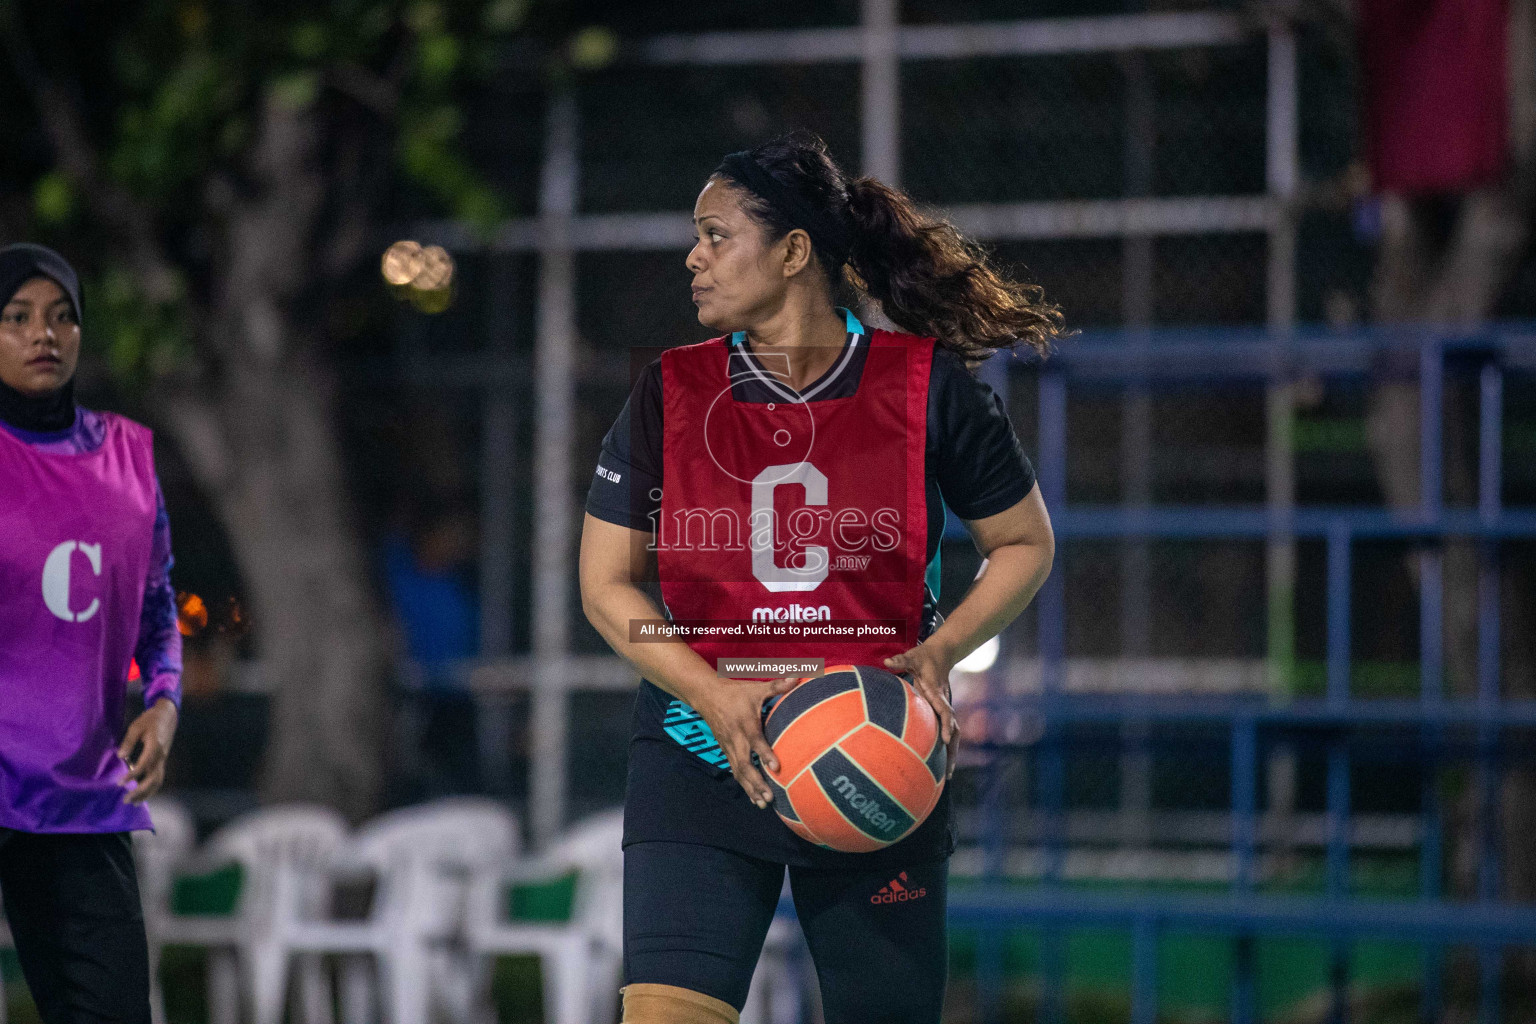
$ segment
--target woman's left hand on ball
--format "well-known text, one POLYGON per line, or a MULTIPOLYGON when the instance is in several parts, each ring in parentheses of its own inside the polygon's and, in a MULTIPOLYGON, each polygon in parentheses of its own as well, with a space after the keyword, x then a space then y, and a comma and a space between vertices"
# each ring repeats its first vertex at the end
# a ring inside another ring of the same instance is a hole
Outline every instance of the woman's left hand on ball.
POLYGON ((907 676, 916 690, 932 707, 939 718, 941 739, 946 743, 946 780, 953 775, 960 737, 960 727, 949 698, 949 674, 954 665, 937 649, 924 644, 920 644, 905 652, 885 659, 884 666, 893 673, 907 676))

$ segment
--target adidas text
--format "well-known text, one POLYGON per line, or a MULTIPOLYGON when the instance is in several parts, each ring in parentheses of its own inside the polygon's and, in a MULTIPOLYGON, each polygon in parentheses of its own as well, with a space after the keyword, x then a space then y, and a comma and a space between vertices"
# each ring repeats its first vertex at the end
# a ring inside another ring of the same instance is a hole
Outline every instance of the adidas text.
POLYGON ((906 888, 910 883, 907 873, 902 871, 897 878, 884 886, 869 899, 872 904, 887 904, 910 901, 922 898, 927 895, 926 888, 913 890, 906 888))

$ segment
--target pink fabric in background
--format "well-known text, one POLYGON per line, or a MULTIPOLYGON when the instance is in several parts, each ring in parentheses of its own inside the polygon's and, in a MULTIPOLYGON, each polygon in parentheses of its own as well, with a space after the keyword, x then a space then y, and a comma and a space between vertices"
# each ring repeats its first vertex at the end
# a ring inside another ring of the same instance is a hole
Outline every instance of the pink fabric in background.
POLYGON ((1508 17, 1506 0, 1358 0, 1365 144, 1376 191, 1410 195, 1465 191, 1493 181, 1504 170, 1506 158, 1507 105, 1506 58, 1508 17))

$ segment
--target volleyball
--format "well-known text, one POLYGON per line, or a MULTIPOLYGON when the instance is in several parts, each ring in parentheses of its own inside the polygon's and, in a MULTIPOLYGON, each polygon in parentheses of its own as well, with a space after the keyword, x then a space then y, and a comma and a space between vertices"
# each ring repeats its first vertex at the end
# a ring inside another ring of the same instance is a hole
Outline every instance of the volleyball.
POLYGON ((865 665, 838 665, 800 683, 773 706, 764 722, 764 733, 779 763, 778 772, 764 771, 774 795, 774 808, 788 827, 803 838, 822 847, 845 852, 871 852, 893 844, 913 832, 935 807, 943 788, 946 771, 946 751, 935 712, 908 682, 885 670, 865 665))

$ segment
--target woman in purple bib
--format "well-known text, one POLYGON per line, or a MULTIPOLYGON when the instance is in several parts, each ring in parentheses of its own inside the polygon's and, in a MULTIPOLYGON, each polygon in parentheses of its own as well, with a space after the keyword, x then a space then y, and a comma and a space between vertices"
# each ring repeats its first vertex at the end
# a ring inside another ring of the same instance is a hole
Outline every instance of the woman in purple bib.
POLYGON ((129 834, 152 826, 144 801, 159 789, 179 714, 181 647, 169 574, 171 559, 168 521, 155 473, 150 431, 126 418, 76 407, 72 385, 81 345, 81 304, 77 275, 60 255, 42 246, 19 244, 0 250, 0 635, 0 893, 25 979, 45 1024, 109 1021, 137 1024, 150 1020, 147 948, 129 834), (132 661, 140 665, 146 710, 125 728, 127 684, 132 661))

